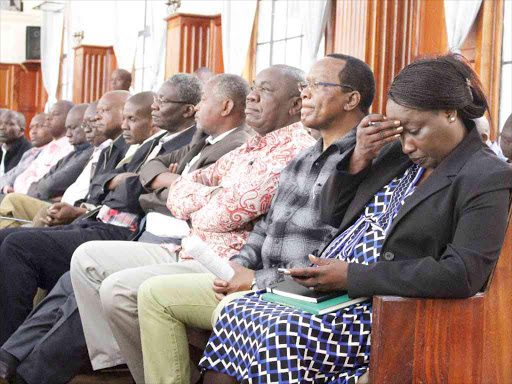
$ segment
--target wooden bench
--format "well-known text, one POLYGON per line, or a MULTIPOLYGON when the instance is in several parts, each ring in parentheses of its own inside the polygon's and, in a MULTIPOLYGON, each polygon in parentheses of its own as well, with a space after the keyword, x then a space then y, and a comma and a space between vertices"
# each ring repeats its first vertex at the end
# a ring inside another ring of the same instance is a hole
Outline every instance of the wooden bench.
MULTIPOLYGON (((376 296, 373 300, 373 324, 371 340, 370 384, 403 384, 414 383, 437 384, 503 384, 512 383, 512 225, 509 225, 499 259, 484 291, 470 298, 461 300, 415 299, 387 296, 376 296)), ((509 213, 509 224, 512 217, 509 213)))

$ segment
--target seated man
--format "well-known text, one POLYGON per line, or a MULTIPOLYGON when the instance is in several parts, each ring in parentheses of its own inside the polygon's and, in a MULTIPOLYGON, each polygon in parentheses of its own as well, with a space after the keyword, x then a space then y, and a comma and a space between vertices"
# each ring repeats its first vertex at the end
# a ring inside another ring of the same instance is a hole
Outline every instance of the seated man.
MULTIPOLYGON (((267 211, 276 189, 281 170, 300 152, 313 144, 314 140, 299 123, 301 103, 297 83, 304 80, 302 71, 286 65, 276 65, 264 70, 257 75, 255 88, 248 95, 245 109, 247 123, 258 133, 242 146, 219 159, 214 165, 185 175, 175 181, 170 188, 168 204, 173 214, 179 219, 190 220, 191 226, 190 236, 198 235, 220 256, 227 259, 238 252, 245 242, 254 225, 267 211)), ((111 245, 111 253, 104 253, 105 243, 90 242, 75 252, 72 262, 71 276, 79 308, 89 308, 80 311, 93 368, 98 369, 126 362, 137 382, 144 382, 139 360, 130 353, 140 356, 140 340, 137 333, 136 294, 139 284, 153 275, 204 272, 204 268, 173 244, 166 245, 167 249, 157 245, 139 243, 129 244, 118 242, 111 245), (116 327, 106 321, 116 317, 116 327), (118 333, 112 334, 111 328, 118 333)), ((215 95, 205 93, 203 101, 197 106, 199 114, 204 107, 206 113, 215 95)))
POLYGON ((69 142, 68 138, 65 137, 66 129, 65 124, 67 116, 74 104, 69 101, 64 100, 56 102, 50 109, 50 112, 46 119, 49 131, 53 139, 42 151, 36 160, 32 162, 26 170, 16 178, 13 187, 13 192, 23 193, 27 193, 32 183, 39 181, 57 162, 73 150, 73 146, 69 142))
POLYGON ((19 162, 26 151, 33 147, 25 137, 24 133, 26 125, 26 121, 24 116, 22 113, 6 110, 0 116, 0 141, 1 145, 0 150, 0 177, 15 167, 19 162))
MULTIPOLYGON (((304 256, 314 251, 331 238, 335 228, 322 221, 320 193, 329 176, 334 172, 338 163, 346 157, 355 144, 355 128, 368 112, 374 96, 375 84, 372 72, 365 63, 353 57, 344 55, 331 55, 314 63, 304 83, 300 84, 302 100, 301 120, 303 124, 319 132, 321 137, 315 146, 297 157, 284 169, 280 179, 278 191, 269 212, 263 220, 259 222, 251 233, 246 244, 230 261, 236 273, 229 283, 229 289, 262 289, 281 278, 277 268, 286 268, 292 265, 309 265, 304 256), (332 84, 332 86, 323 86, 319 84, 332 84)), ((155 287, 154 295, 166 292, 161 302, 173 306, 173 312, 162 312, 160 306, 154 306, 153 317, 146 316, 149 310, 144 306, 145 312, 139 312, 139 320, 142 326, 142 351, 129 351, 142 371, 141 361, 143 356, 145 383, 187 382, 190 372, 185 326, 212 329, 211 316, 219 301, 210 287, 215 277, 209 273, 192 277, 187 275, 153 278, 145 282, 139 290, 139 298, 147 302, 148 287, 155 287), (170 336, 175 340, 163 349, 156 343, 152 346, 146 341, 163 331, 163 327, 167 329, 166 342, 170 336), (186 306, 190 309, 191 316, 184 315, 186 306), (195 290, 188 281, 197 283, 195 290)), ((112 330, 116 336, 119 332, 119 315, 106 307, 112 330)), ((127 330, 122 333, 123 338, 128 334, 127 330)), ((222 289, 228 288, 221 284, 222 289)))
POLYGON ((111 80, 111 86, 112 90, 122 90, 129 91, 132 81, 132 76, 130 72, 126 70, 122 69, 117 69, 112 73, 111 80))
MULTIPOLYGON (((127 240, 132 236, 140 219, 140 214, 127 205, 126 200, 130 190, 130 184, 134 178, 138 179, 137 170, 153 156, 180 148, 189 143, 195 131, 193 103, 199 101, 201 85, 192 75, 176 74, 161 87, 160 97, 173 100, 178 97, 186 95, 191 98, 178 105, 166 105, 156 122, 152 122, 152 110, 153 94, 149 92, 133 96, 133 103, 136 107, 131 124, 150 126, 150 134, 154 134, 153 125, 157 128, 166 128, 167 133, 159 133, 139 148, 130 162, 108 175, 103 174, 93 178, 87 203, 100 200, 99 207, 86 215, 88 209, 75 207, 62 203, 52 204, 51 220, 45 221, 51 228, 19 228, 0 230, 0 310, 4 313, 0 320, 0 343, 4 342, 18 327, 30 312, 34 295, 38 287, 49 290, 53 287, 62 274, 69 270, 69 263, 73 252, 81 243, 92 240, 127 240), (61 226, 74 220, 81 215, 85 216, 70 225, 61 226)), ((112 125, 121 125, 123 107, 130 94, 125 91, 111 91, 102 97, 97 107, 100 132, 112 125)))
MULTIPOLYGON (((82 124, 85 111, 89 105, 81 104, 72 108, 68 114, 66 120, 66 135, 71 145, 74 145, 74 150, 63 158, 54 166, 50 169, 48 173, 39 180, 31 185, 27 194, 16 193, 12 193, 6 196, 2 201, 0 205, 0 216, 26 220, 32 220, 34 216, 40 208, 39 204, 31 205, 27 205, 26 201, 34 201, 60 199, 65 190, 72 184, 83 170, 89 159, 92 153, 93 149, 85 140, 85 133, 82 124), (26 199, 30 197, 34 199, 26 199)), ((2 219, 0 222, 0 229, 15 226, 20 226, 23 222, 19 221, 2 219)))
MULTIPOLYGON (((66 383, 74 375, 91 369, 81 323, 68 272, 58 282, 48 296, 30 315, 23 324, 9 339, 4 345, 5 351, 0 351, 0 379, 14 376, 17 367, 18 381, 25 380, 30 383, 47 384, 66 383), (64 367, 54 363, 62 360, 62 356, 76 356, 64 367)), ((187 153, 182 149, 177 150, 168 155, 162 155, 150 161, 142 167, 140 177, 148 189, 156 189, 152 197, 144 199, 143 205, 149 211, 161 211, 160 207, 165 204, 167 193, 161 189, 168 178, 175 180, 176 176, 169 172, 169 163, 178 162, 177 166, 170 166, 180 172, 188 168, 192 171, 213 163, 222 155, 243 144, 249 137, 244 121, 245 99, 249 90, 249 84, 239 76, 225 74, 219 75, 208 84, 203 94, 203 99, 208 99, 209 108, 201 109, 197 107, 197 122, 210 136, 199 138, 187 153), (233 99, 233 105, 229 104, 222 108, 224 98, 233 99), (212 105, 220 107, 213 117, 210 110, 212 105), (224 95, 218 99, 213 97, 214 93, 219 96, 224 95)), ((145 231, 138 241, 148 241, 145 231)))
POLYGON ((502 150, 497 141, 490 141, 490 126, 488 118, 485 115, 474 120, 476 128, 481 136, 483 143, 484 141, 498 157, 502 160, 506 162, 508 161, 508 158, 503 154, 502 150))
POLYGON ((512 161, 512 113, 506 121, 504 125, 500 134, 500 146, 505 157, 509 158, 509 162, 512 161))
POLYGON ((12 186, 18 175, 22 174, 37 157, 45 146, 52 141, 52 137, 49 131, 48 127, 45 123, 47 115, 45 114, 38 114, 33 117, 31 121, 29 134, 31 139, 32 144, 34 147, 24 153, 19 162, 18 165, 0 177, 0 190, 3 195, 14 191, 12 186))

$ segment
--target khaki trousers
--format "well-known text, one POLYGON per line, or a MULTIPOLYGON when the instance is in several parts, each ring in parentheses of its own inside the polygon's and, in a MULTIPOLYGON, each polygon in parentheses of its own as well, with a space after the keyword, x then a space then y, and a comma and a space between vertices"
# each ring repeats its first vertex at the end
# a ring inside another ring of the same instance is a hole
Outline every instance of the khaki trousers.
MULTIPOLYGON (((45 209, 51 205, 51 203, 36 199, 20 193, 12 193, 5 196, 0 205, 0 216, 10 217, 32 221, 41 209, 45 209)), ((20 222, 8 220, 0 220, 0 229, 11 227, 18 227, 24 224, 20 222)))
POLYGON ((212 284, 215 277, 212 273, 201 274, 154 277, 145 281, 139 289, 138 298, 139 319, 141 332, 145 380, 145 384, 186 384, 190 383, 189 347, 186 333, 186 326, 205 329, 212 329, 216 319, 225 305, 231 301, 247 293, 247 291, 235 293, 227 296, 219 303, 212 289, 212 284))
POLYGON ((138 384, 144 383, 144 375, 137 306, 137 293, 139 286, 152 276, 201 273, 208 271, 197 262, 193 261, 177 262, 176 257, 157 244, 122 241, 92 241, 81 245, 74 253, 71 262, 71 278, 83 326, 85 337, 92 366, 96 370, 126 363, 138 384))

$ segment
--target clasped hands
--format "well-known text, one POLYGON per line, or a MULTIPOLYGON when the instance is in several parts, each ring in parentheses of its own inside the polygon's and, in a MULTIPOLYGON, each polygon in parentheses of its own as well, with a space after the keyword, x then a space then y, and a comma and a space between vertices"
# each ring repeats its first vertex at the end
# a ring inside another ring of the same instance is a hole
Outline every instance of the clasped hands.
POLYGON ((41 217, 41 221, 47 226, 52 226, 68 224, 83 214, 87 212, 87 209, 75 207, 63 202, 59 202, 51 205, 47 208, 46 215, 41 217))
MULTIPOLYGON (((323 292, 347 290, 348 263, 337 259, 333 259, 319 258, 309 254, 309 258, 313 266, 304 268, 292 268, 288 270, 291 277, 298 283, 306 287, 323 292)), ((235 262, 228 262, 235 271, 235 274, 230 281, 226 281, 219 279, 215 279, 212 287, 218 300, 222 300, 227 295, 239 291, 250 290, 252 282, 254 278, 254 271, 244 267, 235 262)))

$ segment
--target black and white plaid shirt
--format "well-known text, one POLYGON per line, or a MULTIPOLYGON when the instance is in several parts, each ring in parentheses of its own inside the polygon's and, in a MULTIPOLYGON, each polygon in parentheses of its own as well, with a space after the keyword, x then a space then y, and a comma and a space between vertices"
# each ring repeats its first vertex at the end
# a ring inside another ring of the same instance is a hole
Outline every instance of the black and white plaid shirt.
POLYGON ((241 249, 239 254, 231 259, 250 269, 256 270, 256 282, 258 288, 263 288, 279 280, 277 268, 284 268, 310 265, 308 254, 320 248, 324 242, 330 239, 335 228, 323 223, 320 216, 320 193, 323 185, 334 171, 337 165, 355 144, 356 138, 354 127, 350 132, 323 151, 323 138, 319 139, 315 145, 297 155, 281 172, 278 190, 273 200, 269 211, 265 217, 258 222, 249 236, 247 242, 241 249))

